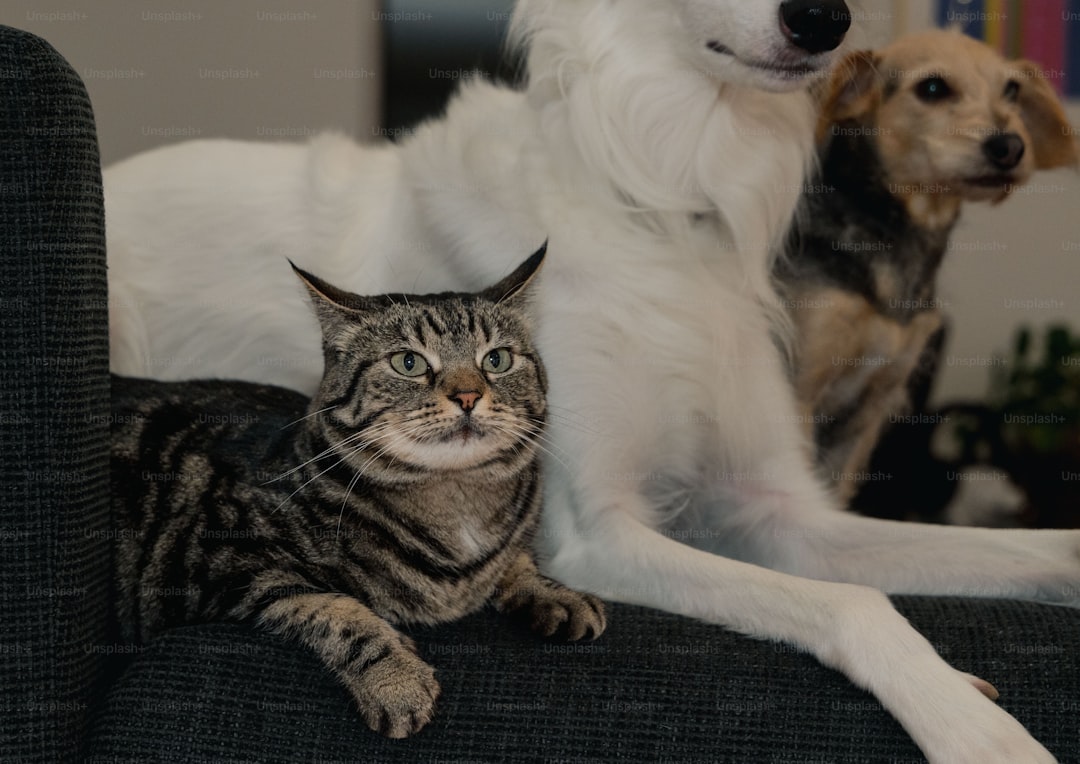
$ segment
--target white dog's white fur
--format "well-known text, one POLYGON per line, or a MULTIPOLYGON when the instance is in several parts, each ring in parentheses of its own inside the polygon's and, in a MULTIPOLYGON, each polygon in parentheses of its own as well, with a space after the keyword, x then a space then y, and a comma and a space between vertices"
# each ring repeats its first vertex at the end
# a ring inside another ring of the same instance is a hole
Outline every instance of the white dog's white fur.
MULTIPOLYGON (((306 146, 200 142, 162 149, 119 164, 106 173, 114 371, 165 378, 224 376, 279 383, 312 392, 322 370, 318 331, 286 255, 336 285, 363 293, 475 288, 505 274, 547 237, 551 244, 537 299, 539 341, 551 378, 551 447, 540 550, 553 577, 614 600, 657 607, 801 646, 879 697, 933 762, 1046 762, 1054 758, 984 694, 990 686, 949 667, 879 591, 1023 598, 1075 605, 1080 601, 1080 535, 1063 532, 990 531, 886 523, 838 512, 812 475, 783 358, 773 338, 781 311, 770 283, 770 251, 790 220, 812 152, 814 112, 803 86, 759 65, 797 63, 778 26, 778 0, 525 0, 518 9, 515 26, 528 45, 528 88, 520 93, 481 82, 466 86, 443 117, 398 146, 360 147, 340 137, 322 136, 306 146), (707 49, 711 40, 720 40, 734 55, 707 49)), ((825 53, 809 61, 823 70, 832 60, 825 53)))

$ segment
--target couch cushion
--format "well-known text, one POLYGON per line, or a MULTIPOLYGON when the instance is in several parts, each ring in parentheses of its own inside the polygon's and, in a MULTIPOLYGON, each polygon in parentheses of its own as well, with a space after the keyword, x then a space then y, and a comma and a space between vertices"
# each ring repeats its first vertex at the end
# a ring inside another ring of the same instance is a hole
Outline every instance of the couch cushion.
MULTIPOLYGON (((435 721, 408 741, 386 741, 365 728, 344 692, 311 654, 241 626, 209 625, 176 629, 153 642, 119 676, 98 712, 91 751, 103 760, 236 761, 390 761, 413 762, 654 761, 809 762, 922 761, 922 757, 896 722, 868 695, 852 687, 843 677, 783 645, 753 641, 702 623, 649 610, 614 605, 607 632, 599 641, 576 648, 542 641, 487 612, 449 626, 413 631, 423 656, 436 667, 443 691, 435 721)), ((1075 760, 1080 748, 1076 719, 1080 672, 1074 659, 1080 635, 1080 614, 1070 610, 1016 603, 904 598, 897 604, 956 666, 994 681, 1002 694, 1001 703, 1064 760, 1075 760)))

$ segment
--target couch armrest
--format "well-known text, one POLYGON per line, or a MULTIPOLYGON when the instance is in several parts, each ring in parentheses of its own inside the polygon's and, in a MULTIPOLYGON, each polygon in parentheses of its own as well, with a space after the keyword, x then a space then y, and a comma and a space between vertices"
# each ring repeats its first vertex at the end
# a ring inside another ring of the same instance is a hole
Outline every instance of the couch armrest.
POLYGON ((108 476, 109 400, 107 305, 103 202, 96 135, 90 102, 80 78, 51 46, 30 34, 0 26, 0 654, 0 737, 4 759, 23 761, 75 760, 84 737, 92 691, 103 667, 110 564, 108 476))

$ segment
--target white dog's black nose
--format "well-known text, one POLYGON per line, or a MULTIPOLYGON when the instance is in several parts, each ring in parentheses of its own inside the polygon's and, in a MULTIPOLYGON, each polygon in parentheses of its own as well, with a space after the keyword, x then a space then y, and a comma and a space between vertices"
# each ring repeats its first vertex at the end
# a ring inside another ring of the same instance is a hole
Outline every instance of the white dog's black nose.
POLYGON ((1025 144, 1021 136, 1015 133, 1003 133, 991 137, 984 142, 983 147, 984 154, 996 168, 1005 171, 1014 169, 1019 165, 1025 154, 1025 144))
POLYGON ((852 23, 851 13, 844 0, 786 0, 780 5, 781 24, 784 34, 792 44, 812 54, 816 54, 834 50, 841 44, 852 23))

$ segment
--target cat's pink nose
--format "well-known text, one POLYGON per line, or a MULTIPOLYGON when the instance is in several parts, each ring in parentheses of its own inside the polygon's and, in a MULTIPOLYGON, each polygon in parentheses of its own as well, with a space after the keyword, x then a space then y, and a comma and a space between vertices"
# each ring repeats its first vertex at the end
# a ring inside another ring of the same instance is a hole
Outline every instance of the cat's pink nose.
POLYGON ((463 411, 468 412, 473 409, 477 401, 482 397, 482 393, 475 391, 456 391, 448 396, 457 403, 461 407, 463 411))

